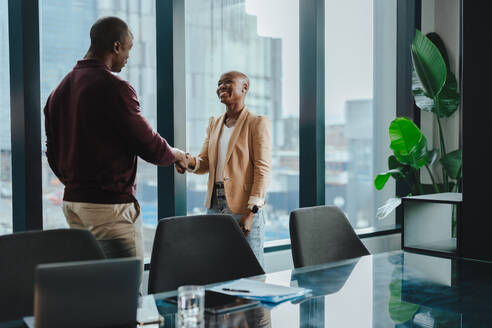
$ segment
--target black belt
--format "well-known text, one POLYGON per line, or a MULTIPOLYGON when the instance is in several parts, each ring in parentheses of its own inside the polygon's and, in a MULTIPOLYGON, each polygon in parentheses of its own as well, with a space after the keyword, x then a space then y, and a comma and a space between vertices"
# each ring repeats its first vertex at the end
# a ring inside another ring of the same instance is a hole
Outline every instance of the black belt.
POLYGON ((224 183, 222 182, 216 182, 214 185, 214 193, 216 197, 221 198, 225 198, 225 194, 224 183))

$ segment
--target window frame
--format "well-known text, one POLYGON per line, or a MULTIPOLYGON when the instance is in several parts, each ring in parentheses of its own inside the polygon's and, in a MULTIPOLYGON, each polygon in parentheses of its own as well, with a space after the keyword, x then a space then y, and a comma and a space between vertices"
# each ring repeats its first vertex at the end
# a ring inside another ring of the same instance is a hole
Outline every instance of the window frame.
MULTIPOLYGON (((12 172, 13 232, 43 229, 41 160, 41 132, 39 21, 39 0, 8 0, 9 33, 11 115, 12 172)), ((301 207, 323 205, 325 201, 324 192, 324 155, 325 151, 324 138, 324 0, 302 0, 304 5, 300 7, 300 114, 299 118, 300 150, 299 194, 301 207)), ((156 1, 157 101, 157 130, 174 146, 185 148, 186 142, 185 77, 184 0, 156 1)), ((415 29, 420 27, 421 0, 397 0, 397 104, 396 115, 411 117, 419 126, 420 112, 415 107, 411 93, 411 60, 408 48, 415 29)), ((158 218, 180 215, 186 215, 186 176, 177 174, 173 167, 158 167, 158 218)), ((372 232, 379 235, 398 232, 401 219, 401 211, 397 211, 396 225, 372 232)), ((265 247, 266 252, 283 249, 286 240, 268 242, 265 247)), ((403 183, 397 183, 396 190, 398 196, 406 194, 403 183)), ((371 234, 359 232, 359 236, 370 236, 371 234)))

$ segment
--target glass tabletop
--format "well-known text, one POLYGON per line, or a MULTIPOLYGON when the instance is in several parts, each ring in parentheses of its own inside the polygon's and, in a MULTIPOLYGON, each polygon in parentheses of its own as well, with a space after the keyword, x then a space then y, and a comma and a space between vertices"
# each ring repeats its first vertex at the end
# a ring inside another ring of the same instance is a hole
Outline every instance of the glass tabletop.
MULTIPOLYGON (((362 328, 367 327, 492 327, 492 263, 488 262, 462 259, 449 259, 398 251, 367 256, 346 261, 272 273, 251 278, 269 283, 290 286, 298 286, 311 289, 312 293, 294 301, 288 301, 274 306, 265 304, 253 309, 220 315, 205 315, 206 327, 352 327, 362 328)), ((173 291, 154 295, 158 310, 164 318, 164 327, 175 327, 176 305, 165 302, 165 298, 177 294, 173 291)), ((0 323, 0 327, 25 327, 20 322, 0 323)))
MULTIPOLYGON (((274 284, 305 287, 313 290, 312 294, 297 300, 284 302, 275 306, 264 304, 260 307, 239 312, 216 316, 206 315, 206 327, 488 327, 492 326, 492 263, 471 260, 442 258, 398 251, 366 256, 356 259, 328 264, 278 272, 251 278, 274 284)), ((165 320, 165 327, 174 327, 176 307, 163 300, 175 292, 155 294, 156 303, 159 311, 165 320)))

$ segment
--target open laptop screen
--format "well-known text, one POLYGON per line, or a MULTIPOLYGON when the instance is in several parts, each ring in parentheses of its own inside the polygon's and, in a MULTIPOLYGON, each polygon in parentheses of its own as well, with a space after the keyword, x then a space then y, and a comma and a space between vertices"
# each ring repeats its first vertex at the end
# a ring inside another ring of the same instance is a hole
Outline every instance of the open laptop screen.
POLYGON ((138 300, 138 294, 140 270, 140 260, 136 258, 124 258, 93 261, 73 262, 46 264, 39 265, 36 270, 34 301, 35 328, 60 327, 94 327, 135 325, 138 300))

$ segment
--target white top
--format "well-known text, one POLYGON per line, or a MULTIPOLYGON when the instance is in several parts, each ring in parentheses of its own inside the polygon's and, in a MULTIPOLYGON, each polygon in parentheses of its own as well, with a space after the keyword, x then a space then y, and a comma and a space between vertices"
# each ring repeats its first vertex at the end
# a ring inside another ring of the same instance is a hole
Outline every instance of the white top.
POLYGON ((215 178, 215 182, 224 182, 224 173, 225 159, 228 147, 229 141, 234 130, 234 126, 229 128, 224 124, 221 135, 219 141, 217 158, 217 162, 215 178))

